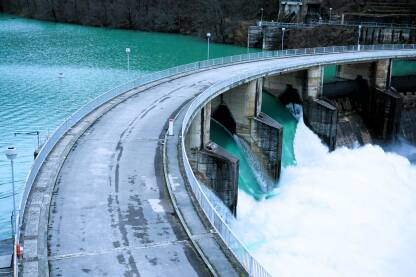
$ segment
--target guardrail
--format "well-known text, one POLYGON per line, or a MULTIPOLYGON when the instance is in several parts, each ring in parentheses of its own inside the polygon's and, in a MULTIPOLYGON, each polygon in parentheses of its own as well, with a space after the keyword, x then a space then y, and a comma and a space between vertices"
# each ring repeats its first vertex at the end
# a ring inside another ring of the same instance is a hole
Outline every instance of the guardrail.
POLYGON ((407 25, 403 24, 385 23, 372 22, 360 21, 347 21, 337 20, 322 20, 314 22, 308 23, 289 23, 283 22, 261 21, 257 21, 257 26, 273 26, 291 28, 310 28, 322 25, 331 26, 352 26, 356 27, 360 26, 364 27, 381 28, 387 28, 416 29, 416 25, 407 25))
MULTIPOLYGON (((280 51, 272 51, 252 53, 206 60, 178 66, 157 72, 148 74, 144 76, 112 89, 99 96, 81 108, 64 121, 54 132, 47 142, 43 146, 33 164, 26 181, 20 204, 20 213, 16 218, 16 223, 15 250, 19 243, 20 237, 20 232, 27 203, 32 187, 41 168, 50 153, 61 138, 84 117, 102 105, 118 96, 138 87, 160 80, 178 75, 219 66, 268 59, 281 58, 295 56, 317 55, 321 54, 342 53, 358 51, 391 50, 416 49, 416 44, 397 44, 393 45, 376 45, 340 46, 297 49, 291 49, 280 51)), ((250 265, 250 258, 245 257, 242 261, 242 263, 253 269, 249 272, 256 272, 257 265, 250 265)), ((14 273, 18 275, 18 264, 14 262, 14 273)), ((225 238, 225 239, 232 234, 227 235, 225 230, 223 230, 225 238)), ((228 228, 225 226, 218 228, 228 228)), ((215 221, 212 225, 216 226, 215 221)), ((264 275, 254 275, 257 276, 266 276, 264 275)), ((209 204, 200 204, 204 206, 209 204)))

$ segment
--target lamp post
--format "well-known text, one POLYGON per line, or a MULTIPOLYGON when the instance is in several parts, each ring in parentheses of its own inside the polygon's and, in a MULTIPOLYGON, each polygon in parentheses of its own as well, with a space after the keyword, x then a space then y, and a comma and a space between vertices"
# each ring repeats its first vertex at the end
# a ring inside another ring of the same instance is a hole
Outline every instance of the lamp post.
POLYGON ((330 13, 329 14, 329 20, 331 23, 332 17, 332 8, 333 7, 329 8, 330 13))
POLYGON ((211 33, 208 32, 206 35, 207 37, 207 60, 211 59, 210 58, 210 41, 211 33))
POLYGON ((360 50, 360 45, 361 33, 362 25, 358 25, 358 37, 357 48, 359 52, 360 50))
POLYGON ((34 158, 36 159, 37 156, 40 150, 40 132, 38 131, 30 131, 28 132, 18 131, 14 133, 14 136, 21 135, 36 135, 37 137, 37 147, 34 152, 34 158))
POLYGON ((15 147, 8 147, 8 148, 5 152, 6 157, 11 161, 11 169, 12 185, 13 205, 12 224, 12 232, 14 238, 16 228, 15 223, 16 210, 15 191, 14 172, 14 160, 17 156, 17 152, 15 147))
POLYGON ((249 53, 250 43, 250 35, 249 30, 248 28, 247 39, 247 55, 249 53))
POLYGON ((260 26, 262 26, 263 16, 264 9, 262 8, 259 10, 261 11, 261 15, 260 26))
POLYGON ((283 27, 282 29, 282 33, 281 46, 281 50, 284 50, 284 36, 286 28, 283 27))
POLYGON ((130 70, 130 56, 131 50, 130 48, 126 48, 125 51, 127 55, 127 62, 128 74, 130 70))

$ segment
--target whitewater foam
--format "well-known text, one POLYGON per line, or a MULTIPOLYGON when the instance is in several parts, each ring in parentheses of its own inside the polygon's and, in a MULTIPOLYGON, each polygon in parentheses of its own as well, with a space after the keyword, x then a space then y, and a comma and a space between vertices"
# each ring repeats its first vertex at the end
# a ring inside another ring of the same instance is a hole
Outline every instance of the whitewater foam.
POLYGON ((278 196, 270 199, 257 202, 242 191, 239 192, 238 219, 233 229, 238 230, 241 237, 255 257, 275 276, 415 276, 416 272, 416 167, 405 158, 395 153, 384 152, 380 146, 369 145, 352 149, 342 148, 330 153, 317 136, 300 121, 297 128, 294 144, 297 165, 284 169, 279 183, 278 196))

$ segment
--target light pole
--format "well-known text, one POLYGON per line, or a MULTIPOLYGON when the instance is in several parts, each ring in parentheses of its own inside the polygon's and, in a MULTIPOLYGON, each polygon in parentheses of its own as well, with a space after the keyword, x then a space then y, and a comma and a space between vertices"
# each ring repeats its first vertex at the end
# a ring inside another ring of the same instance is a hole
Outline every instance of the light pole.
POLYGON ((11 161, 11 167, 12 185, 13 205, 12 224, 12 232, 14 238, 16 228, 15 223, 16 209, 15 192, 14 173, 14 160, 17 156, 17 152, 15 147, 8 147, 8 148, 5 152, 6 157, 11 161))
POLYGON ((247 55, 249 53, 250 43, 250 35, 249 30, 248 28, 247 39, 247 55))
POLYGON ((284 36, 286 28, 283 27, 282 29, 282 33, 281 46, 281 50, 284 50, 284 36))
POLYGON ((211 33, 208 32, 206 35, 207 37, 207 60, 211 59, 210 58, 210 41, 211 33))
POLYGON ((360 50, 360 45, 361 33, 362 25, 358 25, 358 37, 357 48, 359 52, 360 50))
POLYGON ((263 17, 263 13, 264 9, 263 8, 259 9, 261 10, 261 15, 260 26, 262 26, 263 17))
POLYGON ((127 55, 127 62, 128 74, 130 70, 130 56, 131 50, 130 48, 126 48, 125 50, 127 55))
POLYGON ((329 20, 331 23, 332 17, 332 8, 333 7, 329 8, 329 13, 330 11, 329 16, 329 20))
POLYGON ((40 132, 38 131, 32 131, 26 132, 18 131, 14 133, 14 136, 21 135, 36 135, 37 137, 37 147, 34 152, 34 158, 36 159, 37 156, 40 150, 40 132))

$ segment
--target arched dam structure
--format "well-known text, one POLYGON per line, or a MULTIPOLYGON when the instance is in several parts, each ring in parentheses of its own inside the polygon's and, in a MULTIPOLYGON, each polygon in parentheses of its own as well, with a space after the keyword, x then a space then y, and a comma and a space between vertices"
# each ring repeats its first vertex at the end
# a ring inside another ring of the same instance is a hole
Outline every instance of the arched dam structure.
POLYGON ((386 143, 401 135, 415 142, 416 123, 416 86, 407 87, 409 76, 391 80, 391 67, 393 59, 416 59, 416 45, 378 45, 289 50, 281 52, 263 52, 206 61, 181 66, 149 75, 107 92, 77 112, 60 126, 39 153, 28 178, 21 205, 16 241, 23 249, 23 254, 16 259, 15 270, 22 276, 211 276, 269 276, 260 263, 255 260, 214 208, 202 187, 207 186, 235 215, 238 195, 239 160, 211 140, 211 119, 225 127, 255 159, 265 181, 261 189, 265 194, 273 188, 279 178, 282 160, 282 137, 285 131, 281 123, 261 111, 263 89, 286 105, 303 105, 304 122, 333 150, 336 146, 372 142, 386 143), (331 84, 323 84, 323 68, 327 65, 336 65, 338 82, 331 84))

